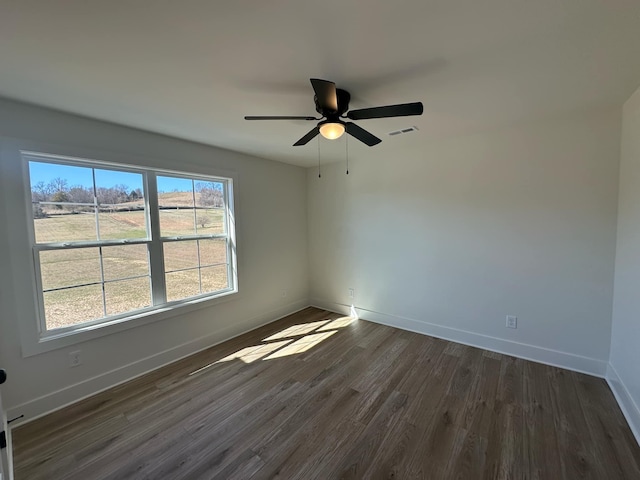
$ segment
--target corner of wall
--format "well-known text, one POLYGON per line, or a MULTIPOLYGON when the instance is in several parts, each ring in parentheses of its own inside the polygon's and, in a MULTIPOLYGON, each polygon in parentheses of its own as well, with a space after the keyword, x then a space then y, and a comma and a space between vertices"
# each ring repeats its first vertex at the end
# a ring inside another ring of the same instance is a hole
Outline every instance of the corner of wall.
POLYGON ((639 445, 640 441, 640 385, 638 378, 637 348, 640 332, 637 327, 637 319, 640 312, 640 302, 637 295, 637 286, 640 279, 640 262, 637 261, 640 251, 637 240, 640 233, 640 209, 639 205, 640 167, 640 88, 638 88, 623 105, 622 118, 617 217, 617 229, 612 314, 612 328, 609 362, 607 370, 606 379, 639 445))
POLYGON ((640 409, 633 399, 630 393, 620 378, 613 365, 610 362, 607 367, 606 377, 605 378, 617 401, 637 442, 640 446, 640 409))

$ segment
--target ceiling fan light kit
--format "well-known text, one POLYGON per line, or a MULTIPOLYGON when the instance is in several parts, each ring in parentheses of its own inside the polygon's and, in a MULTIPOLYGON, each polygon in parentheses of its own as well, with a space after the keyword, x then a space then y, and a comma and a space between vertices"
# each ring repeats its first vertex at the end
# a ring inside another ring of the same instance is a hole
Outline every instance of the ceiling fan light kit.
POLYGON ((307 116, 245 116, 245 120, 295 120, 320 121, 314 128, 294 144, 294 146, 305 145, 319 134, 330 140, 339 139, 345 132, 369 146, 373 146, 382 142, 379 138, 352 122, 345 122, 341 119, 359 120, 419 115, 423 114, 423 106, 421 102, 367 108, 349 111, 350 93, 344 90, 336 88, 335 83, 326 80, 316 79, 310 79, 315 95, 316 111, 323 116, 318 118, 307 116))
POLYGON ((332 122, 328 120, 319 124, 319 130, 321 135, 325 138, 330 140, 334 140, 340 138, 344 134, 345 130, 345 125, 341 122, 332 122))

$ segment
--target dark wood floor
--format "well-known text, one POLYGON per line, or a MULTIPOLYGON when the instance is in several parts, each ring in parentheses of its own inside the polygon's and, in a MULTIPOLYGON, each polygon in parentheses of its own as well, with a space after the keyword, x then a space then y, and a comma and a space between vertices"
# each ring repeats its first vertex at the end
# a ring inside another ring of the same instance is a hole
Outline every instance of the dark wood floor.
POLYGON ((640 450, 604 380, 363 321, 336 320, 341 316, 311 308, 15 429, 16 480, 111 479, 332 479, 336 478, 523 479, 640 479, 640 450))

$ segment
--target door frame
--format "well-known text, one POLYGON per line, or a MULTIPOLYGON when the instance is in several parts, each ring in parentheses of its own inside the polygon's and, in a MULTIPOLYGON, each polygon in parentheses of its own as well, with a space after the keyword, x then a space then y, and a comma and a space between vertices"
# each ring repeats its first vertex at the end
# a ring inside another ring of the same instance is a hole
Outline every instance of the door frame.
MULTIPOLYGON (((1 387, 0 390, 0 415, 1 419, 0 442, 0 480, 13 480, 13 466, 12 451, 11 432, 8 426, 6 412, 4 409, 2 402, 1 387)), ((5 370, 0 369, 0 385, 5 383, 7 376, 5 370)))

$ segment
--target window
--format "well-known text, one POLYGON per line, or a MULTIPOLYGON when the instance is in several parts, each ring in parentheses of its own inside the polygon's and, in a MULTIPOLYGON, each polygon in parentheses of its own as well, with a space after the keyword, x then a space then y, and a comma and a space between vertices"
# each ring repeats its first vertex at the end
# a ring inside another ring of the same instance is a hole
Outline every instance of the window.
POLYGON ((225 295, 236 291, 234 235, 232 221, 232 179, 201 176, 175 172, 159 171, 37 154, 23 154, 28 163, 33 219, 32 244, 39 304, 41 337, 60 335, 103 324, 123 321, 142 313, 179 305, 196 300, 225 295))

